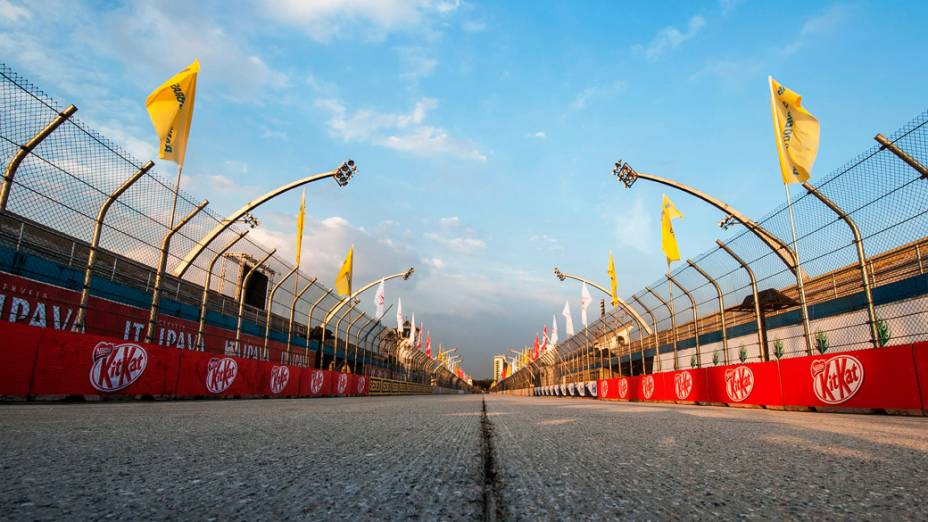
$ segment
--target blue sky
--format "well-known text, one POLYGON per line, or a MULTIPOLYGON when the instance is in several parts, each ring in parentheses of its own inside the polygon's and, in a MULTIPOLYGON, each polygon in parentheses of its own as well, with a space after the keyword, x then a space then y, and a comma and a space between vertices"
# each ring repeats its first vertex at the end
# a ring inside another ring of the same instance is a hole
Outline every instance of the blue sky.
MULTIPOLYGON (((413 281, 388 286, 387 300, 403 297, 404 310, 425 321, 435 344, 458 345, 466 369, 479 377, 490 374, 492 354, 531 340, 569 298, 576 315, 579 287, 555 280, 553 266, 605 282, 608 250, 615 251, 621 295, 629 295, 662 275, 658 219, 662 189, 642 182, 625 191, 609 173, 619 157, 640 169, 701 187, 756 218, 783 201, 772 138, 767 74, 798 92, 822 124, 821 148, 812 178, 823 176, 871 144, 874 133, 891 131, 925 108, 925 69, 918 66, 927 48, 928 5, 922 3, 836 2, 505 2, 362 0, 227 2, 26 2, 0 0, 0 57, 59 100, 77 104, 82 118, 141 158, 155 157, 157 144, 142 102, 154 87, 198 57, 202 63, 196 110, 185 168, 185 186, 223 213, 288 180, 334 167, 348 157, 358 161, 360 174, 347 188, 313 185, 306 196, 309 216, 303 256, 305 270, 331 282, 348 245, 355 244, 356 282, 416 266, 413 281)), ((719 213, 684 195, 671 195, 686 218, 675 225, 683 257, 693 257, 709 248, 718 236, 719 213)), ((291 251, 298 192, 262 207, 259 237, 270 246, 291 251)))

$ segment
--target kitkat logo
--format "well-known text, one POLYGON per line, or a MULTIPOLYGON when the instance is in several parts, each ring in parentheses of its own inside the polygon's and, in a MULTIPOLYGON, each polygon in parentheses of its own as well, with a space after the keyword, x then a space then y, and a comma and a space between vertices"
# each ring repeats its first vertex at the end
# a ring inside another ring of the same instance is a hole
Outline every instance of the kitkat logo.
POLYGON ((602 380, 601 385, 599 389, 599 396, 603 398, 607 396, 609 388, 608 381, 606 380, 602 380))
POLYGON ((849 355, 839 355, 827 359, 814 361, 811 366, 813 390, 818 399, 827 404, 840 404, 846 402, 858 392, 864 380, 864 367, 858 359, 849 355))
POLYGON ((236 378, 238 369, 237 363, 234 359, 226 357, 222 358, 214 357, 209 360, 207 367, 207 371, 205 383, 208 390, 213 393, 221 393, 230 387, 236 378))
POLYGON ((339 373, 337 381, 337 395, 343 395, 346 393, 348 386, 348 375, 345 373, 339 373))
POLYGON ((737 367, 725 370, 724 376, 725 378, 725 387, 726 393, 729 399, 734 402, 741 402, 748 398, 753 390, 755 382, 754 374, 750 367, 746 366, 737 366, 737 367))
POLYGON ((90 382, 95 389, 102 392, 114 392, 126 388, 140 378, 147 366, 148 358, 146 350, 137 344, 127 343, 116 345, 106 342, 99 342, 92 351, 92 365, 90 371, 90 382))
POLYGON ((674 375, 674 385, 676 397, 680 400, 684 400, 689 397, 693 389, 693 378, 690 372, 685 370, 674 375))
POLYGON ((619 398, 624 399, 628 397, 629 383, 627 378, 620 378, 618 382, 618 392, 619 398))
POLYGON ((285 389, 289 381, 290 375, 289 368, 286 366, 274 366, 271 370, 270 384, 271 394, 279 394, 285 389))
POLYGON ((356 385, 357 393, 360 395, 364 393, 365 385, 366 387, 366 382, 367 380, 365 376, 359 376, 357 382, 357 387, 356 385))
POLYGON ((312 374, 310 382, 310 390, 312 395, 318 395, 321 391, 324 384, 324 380, 325 376, 323 370, 315 370, 312 374))
POLYGON ((655 384, 654 380, 653 375, 646 375, 642 380, 642 396, 646 399, 650 399, 653 395, 655 388, 655 384))

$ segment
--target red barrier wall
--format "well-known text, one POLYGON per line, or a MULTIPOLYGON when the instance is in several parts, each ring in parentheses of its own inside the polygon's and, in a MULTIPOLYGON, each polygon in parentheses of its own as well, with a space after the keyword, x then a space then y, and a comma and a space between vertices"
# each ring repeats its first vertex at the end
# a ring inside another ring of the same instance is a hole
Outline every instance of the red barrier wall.
POLYGON ((708 401, 717 403, 779 406, 783 405, 781 390, 778 362, 764 362, 707 368, 708 401))
POLYGON ((29 394, 36 360, 38 342, 41 330, 26 326, 10 325, 2 330, 3 343, 0 347, 0 396, 16 396, 23 397, 29 394))
POLYGON ((912 347, 913 353, 913 358, 920 391, 921 404, 923 411, 928 411, 928 341, 921 343, 917 343, 912 347))

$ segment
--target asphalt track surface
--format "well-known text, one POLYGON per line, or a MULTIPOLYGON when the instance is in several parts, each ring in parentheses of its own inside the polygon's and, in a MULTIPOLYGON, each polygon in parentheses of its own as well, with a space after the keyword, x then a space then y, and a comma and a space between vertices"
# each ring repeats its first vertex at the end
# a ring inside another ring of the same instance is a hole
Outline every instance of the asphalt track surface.
POLYGON ((480 520, 727 519, 925 519, 928 484, 928 418, 826 414, 688 406, 617 403, 578 399, 438 396, 327 399, 85 403, 0 405, 0 516, 3 520, 144 519, 480 520))

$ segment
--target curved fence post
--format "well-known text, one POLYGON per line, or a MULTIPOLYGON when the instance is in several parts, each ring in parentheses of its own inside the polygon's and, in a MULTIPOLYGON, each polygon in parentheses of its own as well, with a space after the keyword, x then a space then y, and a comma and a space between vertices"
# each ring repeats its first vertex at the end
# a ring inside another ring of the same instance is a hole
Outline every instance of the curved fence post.
POLYGON ((712 284, 717 294, 721 327, 724 362, 725 366, 729 364, 728 342, 727 335, 727 329, 725 313, 724 296, 718 283, 707 273, 704 270, 691 260, 687 259, 687 263, 712 284))
POLYGON ((669 281, 678 287, 686 295, 690 302, 692 311, 694 329, 695 351, 697 363, 697 368, 702 366, 700 347, 698 323, 699 318, 698 317, 697 306, 695 300, 690 292, 685 288, 668 272, 666 275, 669 281))
POLYGON ((204 282, 200 308, 197 340, 195 345, 199 351, 204 351, 205 345, 205 328, 206 310, 208 299, 208 294, 212 277, 212 272, 216 263, 225 253, 248 233, 250 229, 241 233, 236 237, 232 239, 229 243, 213 256, 208 266, 207 274, 204 282))
MULTIPOLYGON (((652 373, 655 373, 655 365, 659 371, 661 368, 659 346, 659 333, 655 317, 652 311, 636 296, 632 296, 632 299, 642 307, 650 317, 653 325, 653 334, 655 354, 652 364, 652 373)), ((642 374, 647 374, 645 357, 643 343, 642 346, 642 374)))
MULTIPOLYGON (((269 356, 268 353, 269 337, 271 326, 273 304, 276 293, 285 281, 286 281, 300 269, 297 265, 290 271, 273 286, 267 300, 268 302, 265 319, 266 321, 265 328, 263 352, 264 352, 264 360, 268 360, 269 356)), ((289 358, 287 362, 289 363, 289 358)))
POLYGON ((239 302, 237 317, 235 340, 236 352, 241 356, 245 356, 241 350, 240 341, 243 318, 245 290, 253 274, 262 266, 276 253, 276 249, 273 249, 268 253, 250 269, 243 279, 239 292, 238 300, 239 302))
POLYGON ((662 304, 666 307, 669 313, 671 321, 671 333, 673 353, 674 362, 673 363, 673 370, 679 370, 678 358, 677 339, 675 315, 673 304, 663 299, 662 297, 649 287, 645 286, 645 290, 650 293, 662 304))
POLYGON ((759 356, 762 362, 767 360, 766 332, 764 330, 755 275, 749 265, 726 245, 719 240, 716 240, 717 245, 732 257, 735 261, 739 263, 748 274, 750 278, 754 304, 754 309, 759 347, 759 356))

